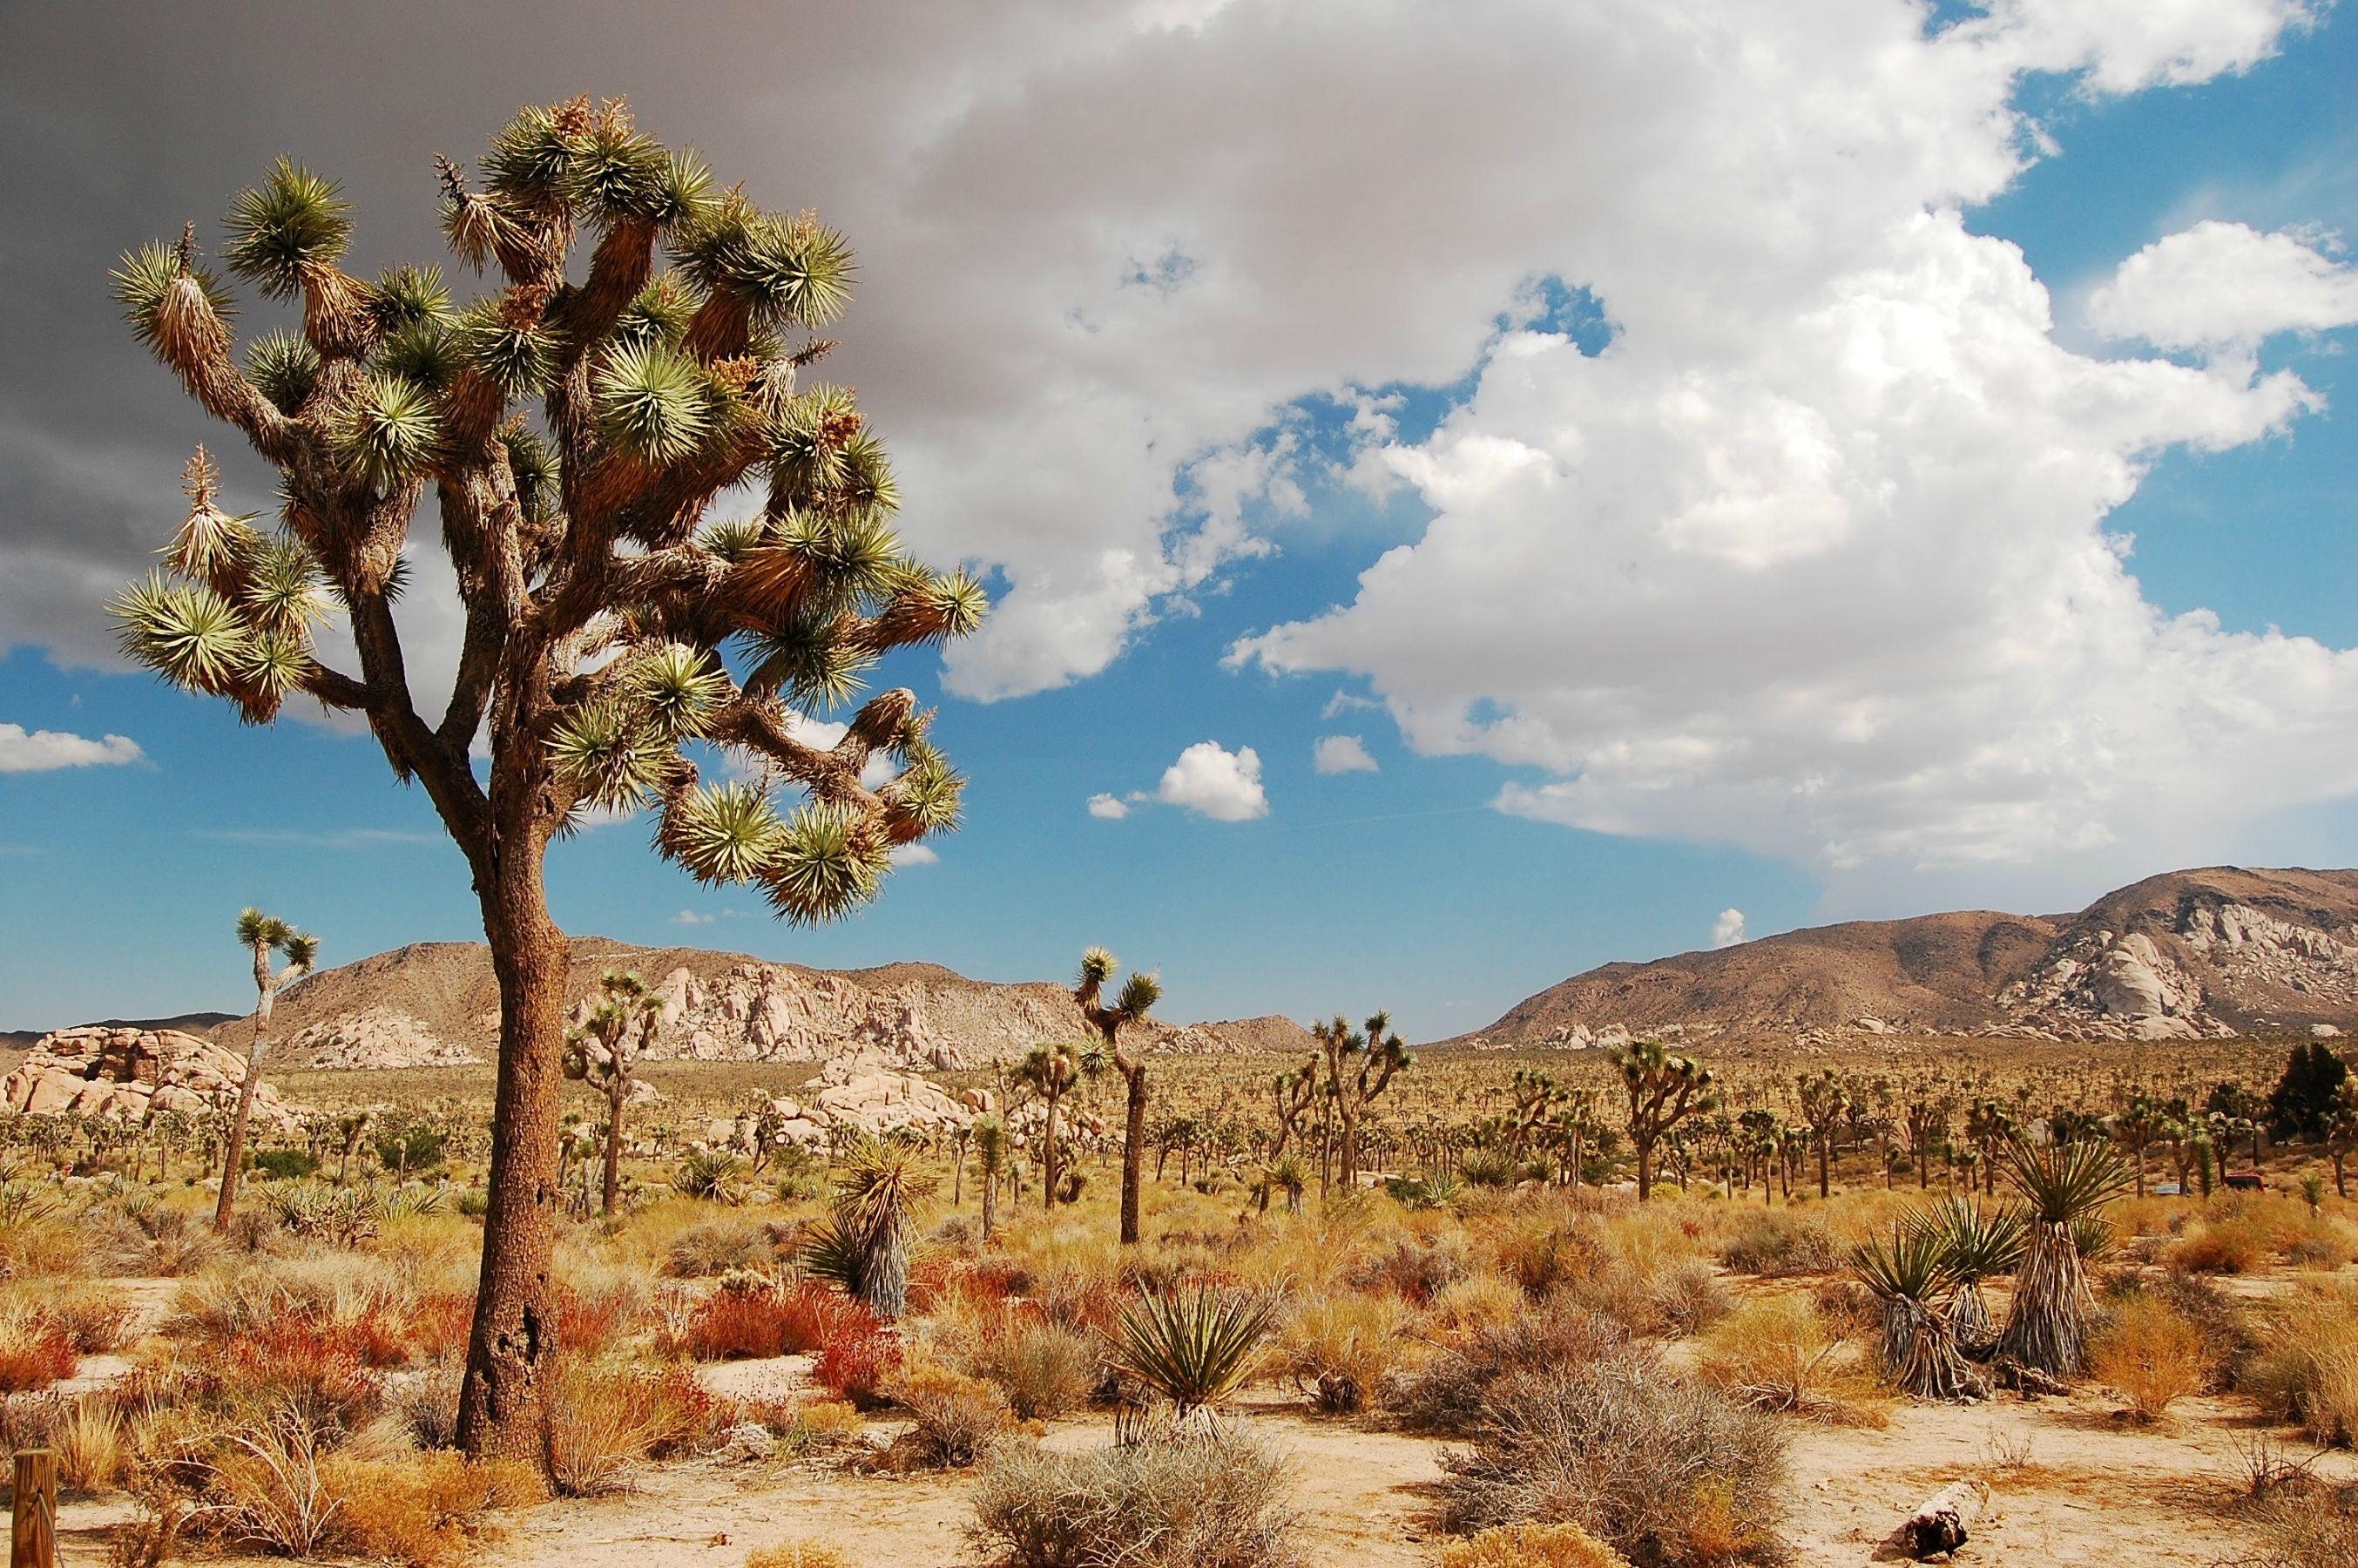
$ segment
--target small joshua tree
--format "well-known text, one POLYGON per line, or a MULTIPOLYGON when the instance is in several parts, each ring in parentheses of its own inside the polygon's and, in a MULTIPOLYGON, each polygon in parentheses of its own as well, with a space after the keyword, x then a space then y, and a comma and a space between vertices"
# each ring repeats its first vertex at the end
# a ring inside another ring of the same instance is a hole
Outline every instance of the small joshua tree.
POLYGON ((1636 1158, 1639 1195, 1642 1203, 1651 1195, 1654 1149, 1662 1137, 1686 1117, 1712 1108, 1717 1104, 1714 1076, 1691 1058, 1670 1053, 1660 1041, 1642 1040, 1615 1053, 1612 1060, 1621 1075, 1626 1097, 1627 1125, 1636 1158))
POLYGON ((2086 1278, 2083 1257, 2102 1229, 2101 1207, 2129 1186, 2130 1177, 2115 1146, 2091 1138, 2038 1148, 2016 1139, 2004 1149, 2010 1174, 2028 1206, 2021 1261, 2016 1272, 2010 1315, 1997 1344, 1999 1352, 2053 1377, 2070 1379, 2081 1371, 2093 1298, 2086 1278))
POLYGON ((1847 1091, 1830 1067, 1815 1076, 1802 1076, 1798 1084, 1800 1108, 1817 1152, 1818 1183, 1821 1199, 1830 1196, 1830 1169, 1832 1144, 1836 1130, 1843 1123, 1849 1105, 1847 1091))
POLYGON ((1961 1347, 1975 1355, 1986 1354, 1997 1336, 1981 1286, 1985 1278, 2011 1272, 2019 1263, 2027 1233, 2021 1214, 2010 1207, 1983 1205, 1971 1198, 1950 1196, 1938 1201, 1911 1222, 1932 1236, 1942 1248, 1942 1261, 1954 1285, 1949 1301, 1949 1314, 1961 1347))
POLYGON ((277 526, 222 509, 218 468, 200 450, 186 473, 191 509, 159 572, 116 600, 126 652, 180 687, 224 698, 258 724, 300 697, 364 719, 399 780, 419 784, 469 866, 500 989, 500 1054, 482 1261, 460 1407, 459 1444, 470 1454, 540 1453, 557 1190, 567 946, 546 906, 545 852, 588 811, 655 807, 655 847, 705 881, 754 884, 785 919, 838 918, 878 895, 895 849, 953 827, 961 786, 906 689, 869 697, 830 748, 813 744, 808 717, 857 697, 863 675, 892 651, 967 635, 985 610, 980 588, 963 574, 934 575, 903 552, 889 525, 898 497, 884 451, 848 390, 800 382, 849 300, 850 248, 813 217, 772 213, 638 130, 622 103, 527 108, 492 139, 479 182, 438 158, 443 231, 460 265, 495 280, 482 298, 454 306, 438 267, 401 265, 365 280, 341 269, 354 225, 334 183, 285 159, 235 200, 222 256, 231 273, 301 311, 298 330, 260 334, 237 355, 229 290, 199 258, 194 228, 124 257, 115 285, 135 330, 198 402, 277 470, 277 526), (450 698, 438 715, 420 711, 392 603, 406 580, 412 523, 430 494, 454 573, 464 633, 450 698), (357 667, 331 666, 312 631, 331 615, 346 623, 357 667), (700 785, 701 748, 731 752, 753 781, 700 785), (754 516, 719 522, 714 505, 751 492, 754 516), (773 795, 779 784, 800 794, 789 816, 773 795))
POLYGON ((1126 1095, 1119 1243, 1134 1246, 1141 1239, 1141 1192, 1146 1141, 1146 1119, 1149 1102, 1148 1065, 1143 1054, 1123 1052, 1119 1035, 1127 1027, 1143 1021, 1163 994, 1158 975, 1133 970, 1111 1007, 1102 1003, 1103 990, 1120 966, 1113 954, 1102 946, 1093 946, 1085 951, 1073 994, 1086 1020, 1099 1034, 1113 1065, 1124 1080, 1126 1095))
POLYGON ((1341 1014, 1313 1029, 1325 1075, 1323 1091, 1336 1130, 1336 1176, 1347 1191, 1356 1190, 1360 1169, 1362 1133, 1371 1103, 1383 1093, 1397 1074, 1413 1065, 1414 1058, 1390 1027, 1389 1013, 1380 1011, 1367 1019, 1363 1030, 1353 1030, 1341 1014))
POLYGON ((665 1004, 638 974, 609 969, 600 976, 598 997, 584 1022, 568 1033, 564 1065, 566 1076, 588 1083, 606 1098, 607 1111, 601 1189, 601 1215, 611 1219, 619 1201, 621 1152, 625 1111, 633 1086, 636 1063, 654 1043, 665 1004))
POLYGON ((276 996, 287 981, 308 972, 317 964, 318 937, 302 933, 285 922, 249 906, 238 915, 236 940, 250 952, 257 994, 244 1074, 227 1141, 214 1221, 216 1231, 226 1232, 232 1220, 241 1167, 243 1161, 253 1106, 258 1089, 276 996), (283 954, 287 962, 274 970, 274 954, 283 954))
POLYGON ((992 1238, 995 1230, 997 1189, 1008 1164, 1009 1141, 1005 1122, 994 1113, 978 1117, 969 1127, 980 1179, 982 1238, 987 1244, 992 1238))
POLYGON ((1082 1073, 1081 1057, 1067 1044, 1046 1043, 1034 1046, 1014 1073, 1014 1081, 1039 1097, 1045 1106, 1042 1149, 1044 1206, 1052 1207, 1058 1200, 1060 1167, 1058 1117, 1061 1101, 1079 1082, 1082 1073))

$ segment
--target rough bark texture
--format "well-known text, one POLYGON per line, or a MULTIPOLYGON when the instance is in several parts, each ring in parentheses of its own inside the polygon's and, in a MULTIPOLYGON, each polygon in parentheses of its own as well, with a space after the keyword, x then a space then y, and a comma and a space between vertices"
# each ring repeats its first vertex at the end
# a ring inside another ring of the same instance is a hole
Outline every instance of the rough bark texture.
POLYGON ((254 969, 258 996, 245 1071, 227 1144, 214 1220, 215 1230, 225 1234, 231 1223, 249 1130, 252 1109, 257 1093, 272 1014, 276 989, 271 973, 271 948, 265 945, 255 951, 254 969))
POLYGON ((615 1214, 619 1200, 620 1162, 623 1124, 630 1081, 618 1062, 607 1087, 609 1101, 609 1118, 602 1176, 601 1215, 610 1220, 615 1214))
POLYGON ((1117 1055, 1115 1060, 1127 1086, 1120 1217, 1120 1244, 1135 1245, 1141 1238, 1141 1181, 1149 1094, 1147 1063, 1142 1059, 1117 1055))
POLYGON ((563 989, 568 954, 563 936, 546 913, 538 837, 531 832, 500 864, 484 900, 484 916, 502 995, 502 1033, 481 1269, 458 1422, 459 1445, 469 1454, 538 1458, 546 1434, 542 1377, 556 1349, 547 1300, 558 1198, 557 1162, 564 1033, 563 989))

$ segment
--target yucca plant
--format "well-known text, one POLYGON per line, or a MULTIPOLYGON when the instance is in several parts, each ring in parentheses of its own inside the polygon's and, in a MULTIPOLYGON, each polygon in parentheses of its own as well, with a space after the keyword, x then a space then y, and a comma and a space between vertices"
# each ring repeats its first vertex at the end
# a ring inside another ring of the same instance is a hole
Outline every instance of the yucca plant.
POLYGON ((699 1149, 689 1152, 674 1172, 673 1184, 675 1189, 686 1195, 708 1201, 733 1204, 741 1196, 737 1179, 744 1165, 739 1155, 725 1150, 699 1149))
POLYGON ((1944 1299, 1956 1283, 1942 1238, 1928 1224, 1895 1224, 1887 1238, 1871 1237, 1853 1249, 1850 1259, 1852 1271, 1877 1299, 1882 1317, 1881 1355, 1887 1374, 1902 1392, 1924 1400, 1954 1400, 1983 1398, 1988 1392, 1985 1379, 1964 1361, 1944 1299))
POLYGON ((1287 1152, 1270 1162, 1261 1173, 1260 1184, 1263 1208, 1271 1192, 1283 1193, 1287 1211, 1291 1214, 1300 1215, 1310 1174, 1307 1163, 1299 1153, 1287 1152))
POLYGON ((906 1307, 908 1243, 914 1232, 915 1204, 935 1190, 935 1180, 914 1170, 910 1152, 870 1140, 852 1149, 845 1173, 838 1179, 838 1195, 831 1217, 815 1227, 805 1243, 804 1262, 808 1272, 838 1285, 886 1320, 897 1319, 906 1307))
POLYGON ((1271 1296, 1223 1292, 1206 1284, 1150 1292, 1120 1312, 1111 1331, 1110 1364, 1174 1405, 1175 1423, 1183 1432, 1206 1429, 1217 1403, 1243 1384, 1257 1368, 1278 1304, 1271 1296))
POLYGON ((418 784, 465 860, 497 964, 501 1051, 482 1265, 458 1423, 469 1454, 540 1453, 554 1338, 530 1328, 550 1315, 565 1039, 566 939, 548 914, 544 866, 549 845, 595 811, 653 808, 656 848, 703 881, 752 883, 790 922, 832 921, 877 897, 897 849, 955 827, 962 785, 908 689, 877 693, 831 729, 811 722, 861 697, 863 678, 895 653, 970 634, 987 609, 981 587, 962 572, 936 573, 908 556, 891 530, 898 492, 883 446, 848 390, 806 382, 850 299, 850 247, 811 214, 764 211, 699 161, 640 132, 624 103, 583 99, 525 109, 494 137, 475 176, 438 157, 443 234, 459 265, 489 281, 476 300, 456 303, 433 267, 395 267, 368 279, 345 272, 355 223, 334 182, 286 159, 233 203, 220 256, 230 275, 300 309, 299 328, 238 345, 230 287, 200 256, 195 225, 124 257, 114 280, 132 329, 193 398, 276 470, 277 514, 267 524, 222 505, 220 470, 201 451, 187 470, 190 512, 158 572, 115 600, 125 653, 178 687, 222 697, 256 724, 301 697, 365 722, 398 780, 418 784), (456 603, 436 621, 464 626, 449 698, 426 711, 393 608, 415 548, 447 551, 456 603), (715 747, 746 784, 710 788, 698 774, 715 747), (752 517, 713 515, 743 497, 752 517))
POLYGON ((250 906, 240 913, 235 928, 236 939, 251 955, 258 1003, 251 1017, 246 1065, 226 1146, 214 1220, 215 1231, 225 1232, 231 1224, 254 1104, 258 1089, 276 996, 288 981, 310 971, 316 966, 319 939, 250 906), (274 968, 274 953, 284 955, 287 962, 274 968))
POLYGON ((1931 1234, 1942 1250, 1943 1260, 1954 1284, 1948 1303, 1949 1315, 1962 1347, 1976 1355, 1987 1351, 1996 1339, 1996 1328, 1980 1288, 1985 1278, 2011 1272, 2021 1259, 2027 1230, 2021 1212, 2007 1206, 1983 1204, 1972 1198, 1951 1195, 1913 1216, 1910 1224, 1931 1234))
POLYGON ((2118 1151, 2112 1143, 2091 1139, 2036 1147, 2017 1137, 2002 1151, 2011 1179, 2028 1207, 2023 1252, 2016 1273, 2009 1317, 1996 1346, 1999 1353, 2056 1378, 2071 1378, 2081 1370, 2093 1299, 2085 1273, 2086 1248, 2109 1246, 2109 1229, 2098 1211, 2129 1186, 2132 1178, 2118 1151))

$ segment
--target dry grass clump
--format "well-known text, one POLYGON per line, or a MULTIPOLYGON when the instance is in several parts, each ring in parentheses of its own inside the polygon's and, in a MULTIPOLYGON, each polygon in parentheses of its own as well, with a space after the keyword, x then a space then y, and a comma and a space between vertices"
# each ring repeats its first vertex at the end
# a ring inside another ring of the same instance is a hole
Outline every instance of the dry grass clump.
POLYGON ((789 1541, 779 1545, 755 1550, 748 1555, 744 1568, 853 1568, 852 1560, 837 1547, 815 1541, 789 1541))
POLYGON ((2087 1369, 2092 1377, 2118 1392, 2139 1422, 2160 1421, 2173 1401, 2208 1387, 2221 1355, 2201 1325, 2157 1294, 2139 1292, 2121 1303, 2090 1347, 2087 1369))
POLYGON ((2162 1260, 2168 1269, 2178 1273, 2242 1275, 2265 1267, 2273 1250, 2268 1230, 2255 1220, 2239 1215, 2196 1221, 2163 1253, 2162 1260))
POLYGON ((2311 1287, 2272 1307, 2261 1322, 2258 1345, 2239 1383, 2258 1399, 2272 1417, 2298 1424, 2316 1443, 2342 1446, 2358 1442, 2358 1290, 2311 1287))
POLYGON ((1781 1561, 1786 1439, 1772 1418, 1746 1408, 1709 1387, 1676 1376, 1648 1350, 1632 1346, 1591 1362, 1516 1376, 1496 1387, 1469 1453, 1444 1457, 1444 1513, 1451 1527, 1464 1531, 1520 1523, 1577 1522, 1619 1551, 1638 1568, 1711 1568, 1781 1561))
POLYGON ((770 1270, 793 1259, 800 1234, 794 1225, 735 1216, 698 1220, 676 1232, 664 1253, 664 1271, 675 1278, 692 1279, 722 1275, 733 1270, 770 1270))
POLYGON ((1291 1568, 1303 1561, 1296 1542, 1297 1520, 1287 1505, 1288 1471, 1271 1452, 1243 1432, 1223 1426, 1206 1437, 1059 1454, 1024 1443, 1005 1443, 991 1452, 977 1480, 968 1539, 1017 1568, 1291 1568))
POLYGON ((1099 1376, 1101 1359, 1094 1342, 1055 1324, 1018 1314, 982 1340, 968 1359, 968 1369, 997 1385, 1018 1417, 1027 1420, 1052 1420, 1085 1404, 1099 1376))
POLYGON ((1566 1523, 1496 1527, 1443 1547, 1439 1568, 1630 1568, 1626 1558, 1577 1524, 1566 1523))
POLYGON ((492 1514, 544 1501, 547 1492, 537 1468, 527 1462, 508 1460, 470 1462, 452 1453, 427 1453, 384 1459, 362 1459, 339 1453, 321 1466, 321 1480, 337 1506, 327 1536, 335 1553, 415 1568, 460 1568, 492 1530, 492 1514))
POLYGON ((1275 1362, 1324 1413, 1356 1413, 1368 1397, 1380 1392, 1395 1374, 1417 1360, 1418 1342, 1408 1336, 1410 1311, 1392 1296, 1365 1296, 1345 1292, 1298 1303, 1280 1331, 1275 1362))
POLYGON ((1844 1396, 1860 1381, 1842 1362, 1846 1336, 1804 1295, 1790 1294, 1755 1298, 1711 1328, 1701 1346, 1699 1371, 1705 1382, 1752 1408, 1857 1424, 1882 1424, 1877 1411, 1844 1396))
POLYGON ((650 1455, 659 1434, 654 1413, 645 1407, 639 1381, 584 1357, 562 1357, 548 1375, 545 1454, 549 1482, 559 1497, 594 1497, 622 1489, 630 1468, 650 1455))
POLYGON ((132 1459, 131 1444, 126 1424, 103 1399, 88 1396, 73 1400, 70 1409, 55 1422, 48 1443, 56 1452, 59 1482, 69 1491, 88 1494, 112 1488, 121 1482, 132 1459))

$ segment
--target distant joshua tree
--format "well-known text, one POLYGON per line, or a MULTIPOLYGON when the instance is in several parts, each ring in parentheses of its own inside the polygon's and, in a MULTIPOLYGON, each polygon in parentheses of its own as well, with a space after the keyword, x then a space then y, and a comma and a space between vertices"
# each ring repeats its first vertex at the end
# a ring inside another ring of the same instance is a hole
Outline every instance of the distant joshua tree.
POLYGON ((276 996, 284 984, 311 970, 316 964, 319 939, 249 906, 239 914, 235 929, 237 942, 251 952, 258 1003, 253 1014, 245 1072, 227 1141, 214 1223, 217 1231, 226 1232, 232 1221, 241 1166, 243 1161, 253 1104, 258 1089, 276 996), (283 953, 287 962, 274 970, 273 954, 283 953))
POLYGON ((566 1076, 586 1082, 600 1092, 608 1103, 601 1188, 601 1215, 612 1218, 619 1200, 620 1160, 625 1111, 635 1079, 635 1064, 655 1042, 665 1004, 640 975, 609 968, 600 977, 598 998, 584 1022, 568 1033, 564 1065, 566 1076))
POLYGON ((1325 1072, 1324 1092, 1336 1128, 1336 1177, 1347 1192, 1357 1188, 1361 1162, 1362 1134, 1370 1104, 1384 1092, 1397 1074, 1413 1065, 1414 1058, 1390 1027, 1389 1013, 1380 1011, 1366 1020, 1364 1030, 1353 1030, 1341 1014, 1312 1029, 1325 1072))
POLYGON ((1636 1157, 1639 1201, 1650 1198, 1652 1184, 1654 1150, 1660 1139, 1687 1116, 1713 1109, 1717 1104, 1714 1076, 1693 1059, 1671 1053, 1659 1041, 1642 1040, 1615 1053, 1612 1059, 1622 1077, 1627 1105, 1627 1124, 1636 1157))
POLYGON ((1163 993, 1158 975, 1132 970, 1112 1006, 1102 1003, 1103 990, 1120 967, 1113 954, 1102 946, 1093 946, 1085 951, 1073 995, 1087 1022, 1099 1033, 1112 1064, 1124 1079, 1126 1097, 1119 1243, 1128 1247, 1141 1239, 1141 1191, 1146 1140, 1146 1119, 1149 1101, 1148 1062, 1142 1054, 1123 1052, 1119 1036, 1125 1028, 1144 1021, 1163 993))
POLYGON ((1082 1071, 1080 1058, 1069 1044, 1044 1043, 1033 1047, 1014 1073, 1015 1081, 1042 1098, 1045 1108, 1042 1141, 1044 1206, 1052 1208, 1058 1200, 1060 1166, 1057 1138, 1059 1108, 1065 1096, 1079 1084, 1082 1071))
POLYGON ((366 280, 342 270, 354 223, 335 183, 284 159, 233 204, 222 260, 267 298, 297 304, 300 327, 235 342, 231 293, 199 256, 195 226, 124 257, 114 283, 134 330, 206 411, 235 430, 276 473, 277 527, 222 507, 219 469, 201 449, 186 470, 191 511, 158 572, 115 600, 127 654, 181 687, 222 697, 257 724, 300 697, 364 719, 399 780, 419 784, 468 865, 497 973, 501 1044, 482 1261, 457 1426, 467 1454, 541 1453, 557 1194, 567 944, 546 906, 545 853, 589 811, 654 806, 657 849, 707 882, 755 884, 789 921, 833 920, 877 896, 897 848, 953 827, 961 788, 909 690, 875 694, 822 749, 807 719, 858 697, 863 674, 893 651, 968 635, 985 613, 983 590, 963 573, 935 575, 905 554, 889 526, 898 493, 884 450, 848 390, 799 380, 834 345, 816 335, 846 310, 853 271, 849 245, 814 217, 764 211, 694 157, 643 135, 622 102, 583 99, 524 111, 493 138, 477 182, 438 157, 443 231, 460 265, 493 280, 482 298, 455 306, 438 266, 396 266, 366 280), (413 522, 429 498, 465 627, 452 694, 443 712, 420 712, 392 603, 406 583, 413 522), (746 781, 704 788, 689 750, 709 744, 751 765, 746 781), (346 622, 357 665, 336 668, 311 633, 331 614, 346 622), (750 494, 754 516, 720 522, 714 503, 750 494))

